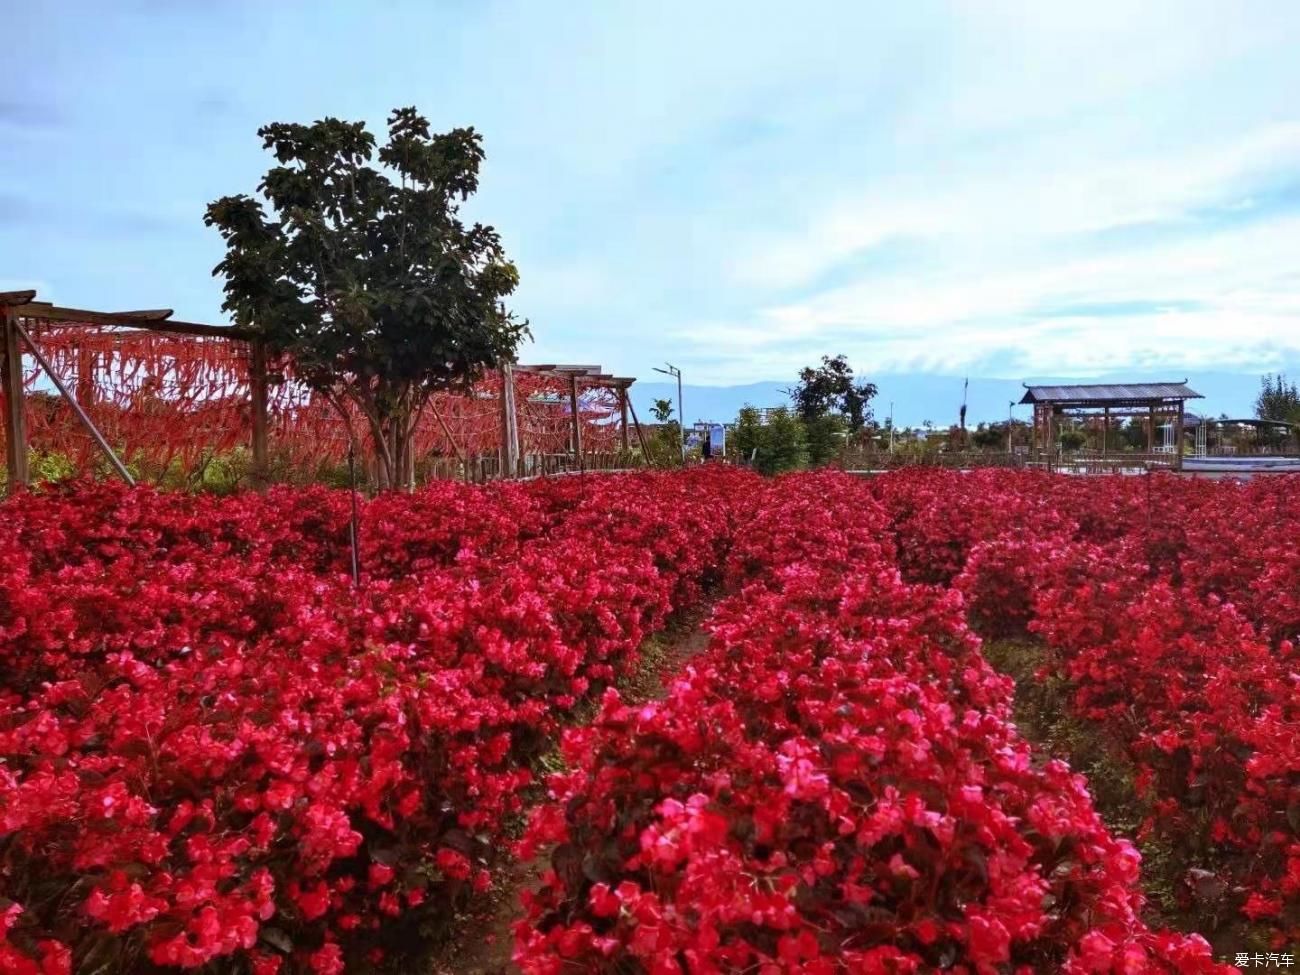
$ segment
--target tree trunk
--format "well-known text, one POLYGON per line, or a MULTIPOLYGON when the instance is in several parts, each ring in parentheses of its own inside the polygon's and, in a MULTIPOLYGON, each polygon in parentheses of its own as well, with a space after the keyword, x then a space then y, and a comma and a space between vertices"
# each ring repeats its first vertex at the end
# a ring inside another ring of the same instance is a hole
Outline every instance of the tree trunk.
POLYGON ((413 451, 413 431, 409 418, 403 409, 382 418, 379 425, 376 454, 381 470, 381 489, 410 491, 413 487, 414 456, 413 451))
POLYGON ((411 490, 414 485, 414 451, 413 447, 414 419, 408 395, 403 395, 394 406, 392 400, 377 396, 371 391, 353 392, 352 397, 367 419, 372 443, 375 466, 377 471, 376 486, 379 490, 411 490))

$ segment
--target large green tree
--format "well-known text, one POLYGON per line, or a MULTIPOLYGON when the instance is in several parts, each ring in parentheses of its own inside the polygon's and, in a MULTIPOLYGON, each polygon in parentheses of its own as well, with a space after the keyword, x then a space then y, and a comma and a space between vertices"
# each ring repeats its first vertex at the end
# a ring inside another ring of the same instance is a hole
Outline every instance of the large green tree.
POLYGON ((798 384, 788 392, 794 402, 796 415, 806 423, 828 415, 839 415, 844 419, 851 434, 856 434, 873 418, 869 402, 877 394, 877 387, 873 383, 857 381, 845 355, 838 355, 833 358, 824 355, 818 368, 807 367, 800 371, 798 384))
POLYGON ((809 462, 815 466, 825 464, 837 455, 846 437, 858 434, 871 419, 870 401, 877 392, 874 384, 857 381, 845 355, 833 357, 823 356, 821 366, 801 369, 798 384, 787 391, 794 403, 796 416, 804 428, 809 462))
POLYGON ((507 310, 504 301, 517 287, 518 275, 493 227, 462 221, 459 205, 477 190, 484 153, 480 136, 470 127, 435 135, 414 108, 395 109, 388 121, 388 141, 380 147, 365 125, 329 118, 307 125, 276 122, 257 132, 277 161, 257 186, 257 195, 226 196, 208 205, 206 223, 219 229, 228 251, 213 273, 225 275, 225 307, 238 324, 259 331, 271 351, 289 357, 295 377, 327 397, 347 419, 359 411, 369 429, 381 488, 405 485, 413 468, 412 431, 433 392, 473 382, 484 370, 511 359, 528 326, 507 310))

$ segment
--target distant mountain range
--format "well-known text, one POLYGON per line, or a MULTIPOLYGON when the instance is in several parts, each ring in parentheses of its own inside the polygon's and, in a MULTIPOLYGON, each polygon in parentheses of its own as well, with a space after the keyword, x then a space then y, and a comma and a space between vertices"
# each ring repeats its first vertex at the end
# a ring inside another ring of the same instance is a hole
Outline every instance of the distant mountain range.
MULTIPOLYGON (((889 416, 891 401, 897 427, 919 426, 929 419, 937 428, 957 423, 962 397, 963 377, 916 373, 872 375, 880 391, 871 404, 878 422, 889 416)), ((1085 378, 1031 377, 1034 383, 1110 383, 1183 380, 1205 398, 1188 403, 1189 412, 1211 416, 1252 417, 1260 382, 1259 373, 1200 372, 1187 374, 1174 370, 1168 374, 1114 373, 1085 378)), ((789 405, 789 397, 782 391, 793 383, 771 381, 732 386, 684 386, 687 424, 698 421, 730 422, 745 404, 761 407, 789 405)), ((1021 399, 1025 390, 1020 380, 969 378, 967 425, 1005 420, 1009 402, 1021 399)), ((651 423, 650 408, 656 398, 677 399, 676 384, 639 380, 632 388, 632 401, 641 422, 651 423)), ((1014 415, 1022 420, 1030 417, 1029 407, 1015 407, 1014 415)))

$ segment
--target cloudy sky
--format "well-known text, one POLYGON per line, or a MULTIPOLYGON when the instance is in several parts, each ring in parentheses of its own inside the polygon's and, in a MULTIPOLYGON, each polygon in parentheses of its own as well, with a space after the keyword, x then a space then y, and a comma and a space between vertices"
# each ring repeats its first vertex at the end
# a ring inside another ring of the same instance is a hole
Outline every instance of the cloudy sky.
POLYGON ((489 160, 470 215, 498 226, 523 276, 515 307, 532 321, 536 340, 523 359, 598 362, 636 376, 666 357, 682 365, 694 382, 722 384, 782 378, 824 353, 847 353, 860 370, 1008 376, 1220 369, 1258 372, 1300 362, 1300 5, 1281 0, 908 3, 620 2, 210 2, 88 3, 0 0, 8 43, 0 99, 0 288, 27 286, 60 303, 108 309, 171 306, 185 319, 221 322, 219 282, 209 276, 222 244, 200 219, 209 199, 251 189, 268 164, 254 130, 267 121, 310 121, 327 114, 381 125, 389 108, 414 103, 440 128, 471 124, 483 133, 489 160))

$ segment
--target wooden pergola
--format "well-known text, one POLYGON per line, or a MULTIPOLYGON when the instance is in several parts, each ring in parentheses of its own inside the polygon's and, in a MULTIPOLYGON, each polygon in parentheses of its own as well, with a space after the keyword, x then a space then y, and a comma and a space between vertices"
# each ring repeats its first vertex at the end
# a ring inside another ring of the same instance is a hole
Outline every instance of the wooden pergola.
POLYGON ((44 372, 120 476, 129 483, 134 483, 126 468, 79 403, 42 355, 23 323, 28 320, 121 327, 128 330, 167 332, 181 335, 243 341, 250 344, 250 395, 252 402, 251 442, 255 483, 262 487, 266 482, 267 459, 267 361, 265 349, 256 334, 244 329, 172 320, 172 309, 158 309, 106 312, 64 307, 37 300, 35 290, 0 292, 0 392, 5 398, 4 423, 8 484, 12 487, 29 484, 22 359, 24 345, 30 350, 44 372))
POLYGON ((1058 417, 1102 418, 1102 455, 1106 455, 1109 426, 1111 418, 1144 418, 1147 422, 1147 454, 1156 457, 1155 432, 1158 419, 1162 418, 1173 424, 1175 443, 1168 464, 1177 471, 1182 467, 1182 438, 1186 400, 1203 398, 1183 382, 1064 385, 1025 385, 1026 391, 1019 404, 1034 406, 1032 453, 1050 470, 1055 460, 1055 446, 1058 417))
POLYGON ((648 458, 649 454, 640 425, 627 391, 636 379, 632 377, 621 377, 602 372, 599 365, 549 364, 518 364, 504 368, 504 390, 502 398, 502 436, 504 469, 514 471, 519 467, 519 442, 513 380, 513 375, 530 375, 565 380, 569 383, 569 406, 571 418, 571 447, 578 469, 582 470, 582 433, 578 396, 579 380, 587 387, 606 388, 617 392, 620 415, 620 446, 625 455, 630 451, 629 424, 629 412, 644 457, 648 458))
MULTIPOLYGON (((220 339, 245 345, 248 350, 248 391, 251 420, 249 435, 254 486, 262 487, 269 482, 269 376, 267 351, 259 334, 247 329, 174 320, 170 309, 107 312, 65 307, 37 300, 35 290, 0 292, 0 395, 4 396, 3 425, 9 491, 29 483, 28 454, 29 437, 25 416, 24 352, 30 353, 112 467, 129 483, 133 483, 129 471, 82 405, 91 390, 83 389, 86 375, 66 383, 43 354, 29 329, 36 323, 106 326, 129 333, 135 331, 162 332, 202 339, 220 339)), ((606 373, 597 365, 545 364, 526 365, 508 364, 501 367, 499 476, 517 477, 526 472, 521 455, 515 377, 529 375, 563 381, 568 388, 571 462, 576 469, 584 470, 582 415, 579 404, 579 387, 612 389, 618 397, 622 454, 630 454, 629 414, 644 458, 650 455, 627 391, 636 379, 606 373)), ((460 453, 454 437, 447 431, 453 446, 460 453)))

